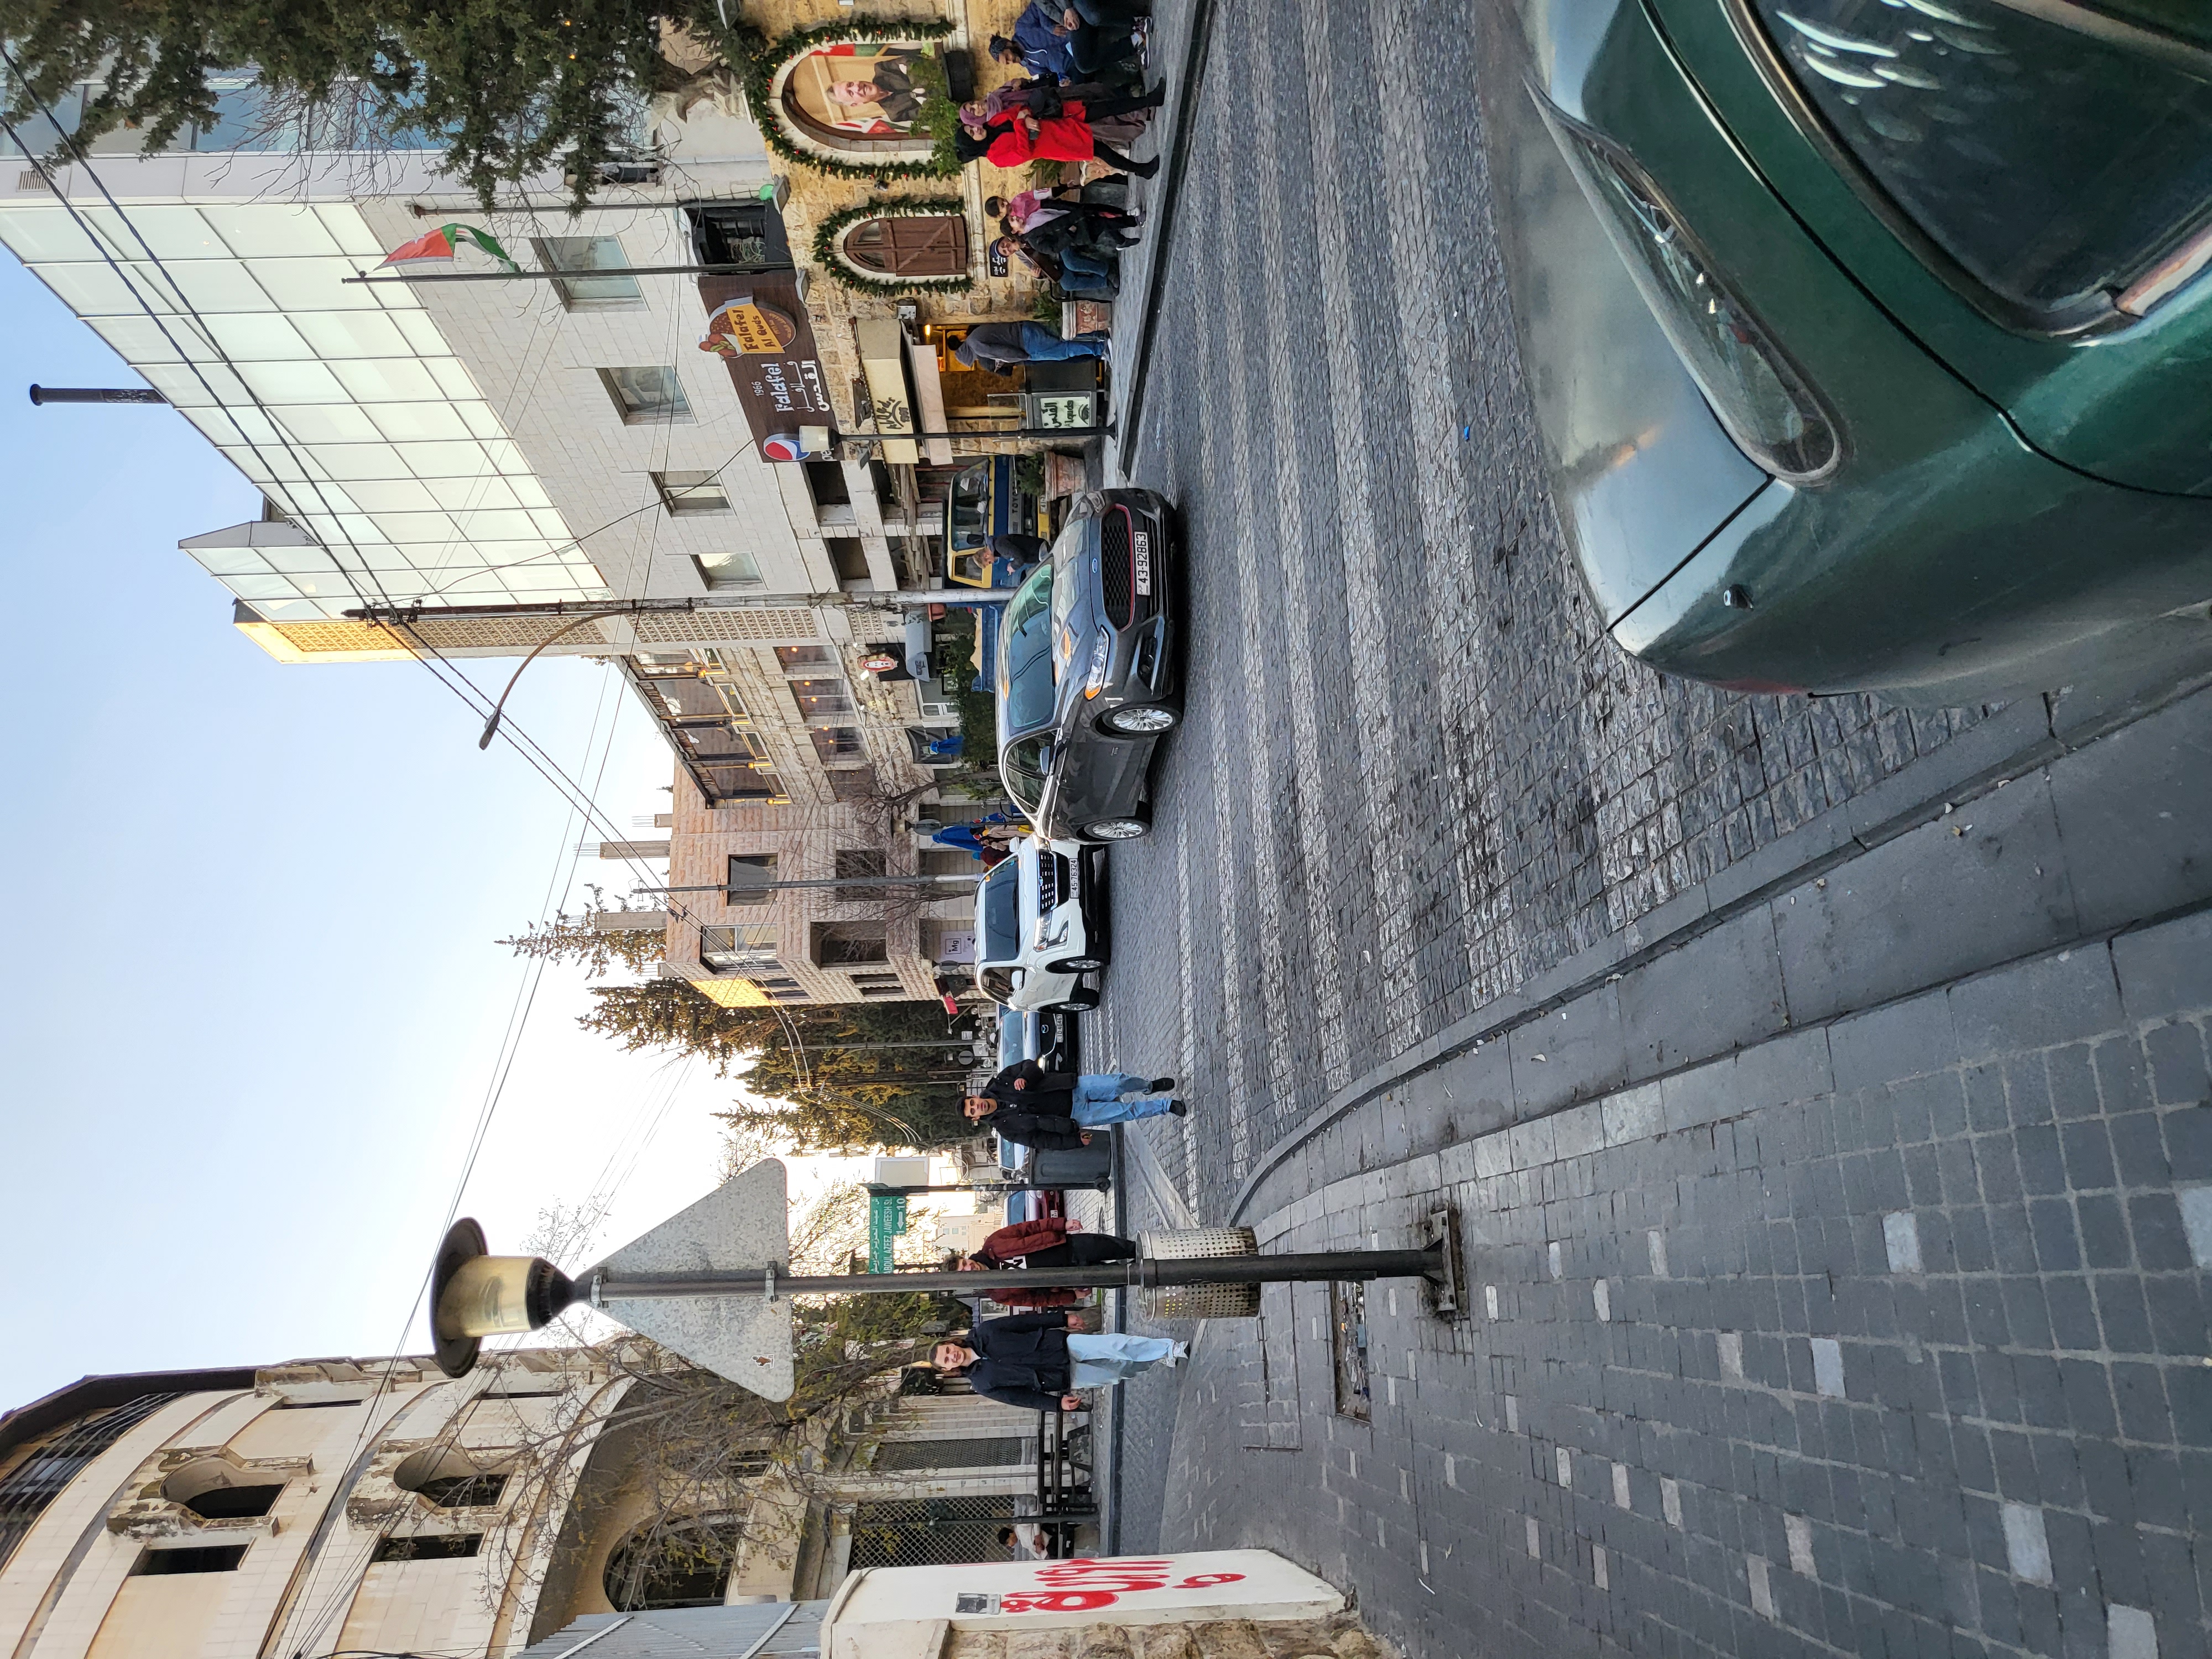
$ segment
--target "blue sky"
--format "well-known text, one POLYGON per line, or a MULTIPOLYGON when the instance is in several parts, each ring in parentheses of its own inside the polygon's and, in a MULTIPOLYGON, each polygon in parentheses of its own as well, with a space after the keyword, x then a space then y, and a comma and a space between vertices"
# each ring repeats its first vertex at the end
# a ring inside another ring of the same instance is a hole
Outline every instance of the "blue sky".
MULTIPOLYGON (((175 543, 257 514, 258 495, 179 417, 161 408, 31 407, 27 385, 135 385, 128 368, 11 258, 0 256, 0 441, 10 460, 4 535, 9 648, 0 657, 7 811, 0 814, 0 866, 15 872, 0 987, 9 1201, 0 1207, 0 1249, 15 1266, 12 1340, 0 1346, 0 1409, 87 1373, 390 1352, 436 1237, 525 969, 494 940, 534 919, 576 842, 597 838, 506 744, 477 751, 478 718, 414 665, 280 666, 229 625, 229 597, 175 543)), ((708 1188, 718 1170, 719 1138, 708 1113, 731 1087, 574 1028, 589 995, 576 969, 547 973, 464 1206, 512 1249, 547 1201, 574 1202, 627 1170, 603 1242, 617 1243, 708 1188)), ((647 718, 596 664, 542 658, 514 696, 514 717, 594 791, 617 827, 667 805, 670 758, 647 718), (617 721, 605 769, 591 733, 617 721)), ((623 890, 628 870, 585 857, 575 877, 623 890)), ((501 684, 512 665, 483 663, 475 678, 501 684)))

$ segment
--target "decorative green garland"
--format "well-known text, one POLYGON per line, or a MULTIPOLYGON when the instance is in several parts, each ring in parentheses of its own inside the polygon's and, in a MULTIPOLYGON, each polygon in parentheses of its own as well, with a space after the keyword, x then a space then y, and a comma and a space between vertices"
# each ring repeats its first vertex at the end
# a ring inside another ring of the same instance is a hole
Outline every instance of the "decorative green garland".
POLYGON ((954 31, 950 20, 841 21, 792 32, 772 42, 764 41, 759 32, 740 23, 723 33, 725 60, 743 68, 744 98, 768 149, 786 162, 829 176, 882 182, 943 177, 952 172, 935 155, 927 160, 864 166, 801 149, 789 137, 769 94, 776 73, 787 63, 817 46, 844 42, 864 44, 942 40, 954 31))
POLYGON ((837 239, 848 227, 877 217, 965 216, 965 204, 958 198, 897 197, 888 200, 857 203, 828 217, 817 231, 812 250, 816 264, 830 279, 854 290, 891 295, 918 292, 943 293, 967 291, 975 285, 969 275, 934 277, 870 276, 854 270, 837 254, 837 239))

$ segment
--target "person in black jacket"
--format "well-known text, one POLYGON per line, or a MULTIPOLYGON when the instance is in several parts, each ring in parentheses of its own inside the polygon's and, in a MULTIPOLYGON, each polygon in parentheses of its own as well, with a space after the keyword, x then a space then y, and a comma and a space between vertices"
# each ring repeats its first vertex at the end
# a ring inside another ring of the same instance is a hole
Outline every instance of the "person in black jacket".
POLYGON ((1004 1069, 963 1103, 966 1116, 980 1124, 987 1122, 1004 1139, 1043 1150, 1064 1150, 1089 1143, 1088 1129, 1163 1114, 1188 1115, 1188 1104, 1163 1092, 1175 1088, 1174 1078, 1146 1079, 1128 1074, 1077 1074, 1045 1072, 1033 1058, 1004 1069))
POLYGON ((1185 1344, 1125 1334, 1068 1334, 1065 1311, 1051 1310, 977 1322, 962 1341, 942 1341, 933 1350, 932 1363, 941 1374, 965 1376, 976 1394, 1008 1404, 1039 1411, 1081 1409, 1084 1403, 1076 1389, 1113 1384, 1158 1364, 1176 1364, 1188 1355, 1185 1344))

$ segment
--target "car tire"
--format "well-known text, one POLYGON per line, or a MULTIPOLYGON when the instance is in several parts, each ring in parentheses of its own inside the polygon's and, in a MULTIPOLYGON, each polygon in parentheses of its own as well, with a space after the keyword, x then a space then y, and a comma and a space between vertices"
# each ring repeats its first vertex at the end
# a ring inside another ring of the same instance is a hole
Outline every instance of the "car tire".
POLYGON ((1085 989, 1072 993, 1067 999, 1050 1006, 1049 1011, 1066 1014, 1082 1013, 1094 1009, 1098 1006, 1099 994, 1094 991, 1085 989))
POLYGON ((1151 824, 1144 819, 1133 817, 1123 817, 1097 820, 1084 826, 1081 833, 1085 839, 1095 842, 1112 842, 1138 839, 1150 834, 1151 824))
POLYGON ((1164 735, 1180 724, 1180 714, 1176 709, 1164 704, 1154 703, 1114 709, 1101 717, 1099 724, 1103 729, 1118 735, 1130 737, 1164 735))
POLYGON ((1046 965, 1048 971, 1061 974, 1075 974, 1096 971, 1108 966, 1106 958, 1098 955, 1086 954, 1048 962, 1046 965))

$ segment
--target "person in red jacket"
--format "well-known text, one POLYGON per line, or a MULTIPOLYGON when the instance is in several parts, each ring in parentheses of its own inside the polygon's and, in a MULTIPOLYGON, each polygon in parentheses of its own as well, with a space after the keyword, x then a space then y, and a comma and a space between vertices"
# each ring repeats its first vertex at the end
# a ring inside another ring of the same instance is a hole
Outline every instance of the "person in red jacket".
POLYGON ((980 106, 963 106, 961 130, 955 139, 956 156, 963 164, 985 159, 1003 170, 1016 170, 1039 160, 1069 161, 1098 161, 1118 171, 1149 179, 1158 172, 1158 160, 1138 161, 1096 137, 1086 118, 1086 107, 1081 102, 1066 102, 1059 115, 1040 118, 1017 106, 979 123, 980 106))
POLYGON ((1024 1267, 1040 1268, 1087 1265, 1133 1259, 1137 1254, 1137 1245, 1128 1238, 1084 1232, 1080 1223, 1061 1218, 1048 1217, 1003 1227, 990 1234, 969 1259, 982 1267, 1024 1267))

